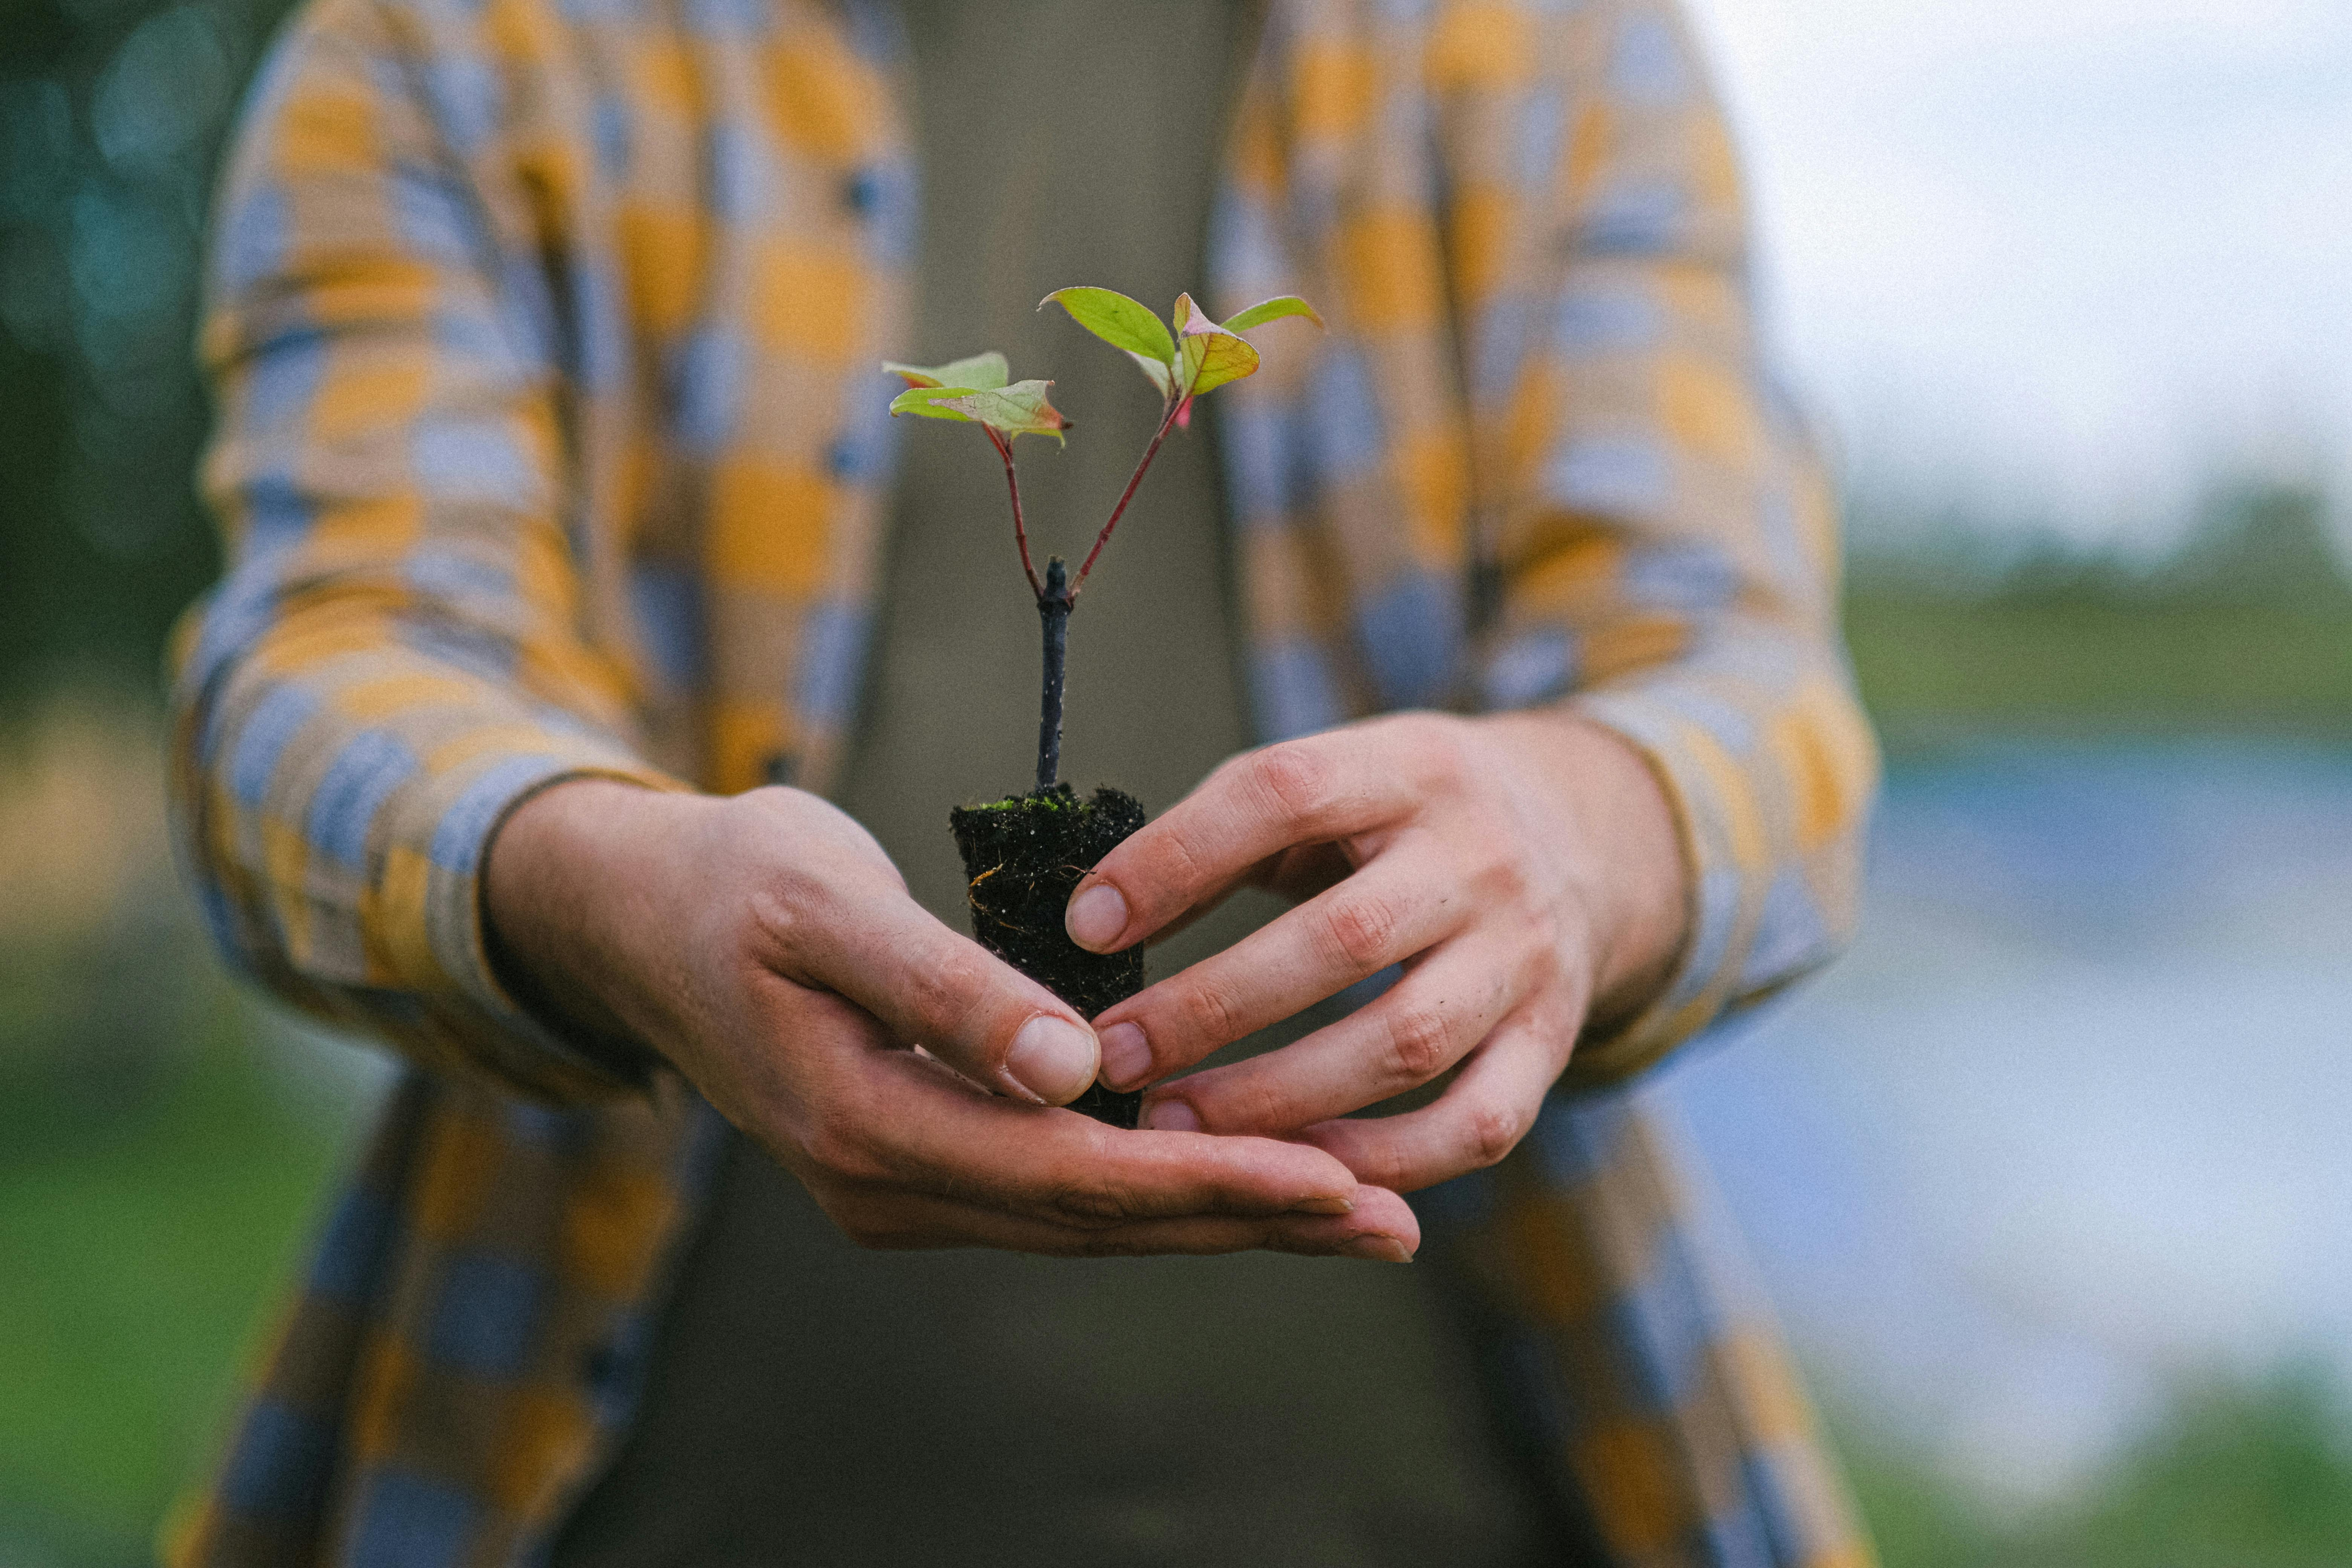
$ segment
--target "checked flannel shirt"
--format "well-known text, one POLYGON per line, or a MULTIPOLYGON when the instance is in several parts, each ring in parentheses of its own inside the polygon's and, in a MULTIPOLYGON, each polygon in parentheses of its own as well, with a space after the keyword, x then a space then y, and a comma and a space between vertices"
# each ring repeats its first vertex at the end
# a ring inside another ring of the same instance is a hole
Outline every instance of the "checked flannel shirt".
MULTIPOLYGON (((625 1430, 668 1278, 708 1185, 715 1119, 674 1077, 633 1082, 540 1027, 502 991, 485 957, 476 873, 501 814, 547 781, 584 772, 731 792, 779 777, 824 789, 853 716, 891 465, 880 361, 899 352, 917 206, 896 21, 885 0, 314 0, 290 23, 255 90, 221 200, 203 343, 221 420, 205 475, 233 560, 178 649, 174 789, 178 826, 209 923, 236 965, 299 1007, 387 1042, 411 1064, 272 1341, 214 1487, 174 1521, 167 1551, 187 1568, 480 1568, 536 1560, 625 1430)), ((1211 295, 1223 305, 1297 290, 1326 313, 1220 408, 1259 729, 1276 738, 1389 707, 1570 706, 1632 738, 1668 788, 1692 869, 1693 936, 1664 998, 1613 1038, 1587 1040, 1536 1130, 1502 1166, 1423 1196, 1433 1263, 1457 1269, 1489 1321, 1480 1346, 1515 1431, 1623 1564, 1858 1564, 1868 1560, 1778 1343, 1666 1132, 1620 1085, 1682 1039, 1826 959, 1849 928, 1875 756, 1836 646, 1833 510, 1806 440, 1759 369, 1745 294, 1743 215, 1731 147, 1671 0, 1270 0, 1215 214, 1211 295)))

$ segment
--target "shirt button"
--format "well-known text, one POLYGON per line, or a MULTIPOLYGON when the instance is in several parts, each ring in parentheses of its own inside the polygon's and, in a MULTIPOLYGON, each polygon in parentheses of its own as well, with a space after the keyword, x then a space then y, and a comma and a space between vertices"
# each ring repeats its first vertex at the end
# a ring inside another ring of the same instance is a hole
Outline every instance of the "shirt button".
POLYGON ((861 217, 869 215, 878 202, 880 194, 880 181, 872 170, 858 170, 843 181, 841 199, 846 210, 861 217))

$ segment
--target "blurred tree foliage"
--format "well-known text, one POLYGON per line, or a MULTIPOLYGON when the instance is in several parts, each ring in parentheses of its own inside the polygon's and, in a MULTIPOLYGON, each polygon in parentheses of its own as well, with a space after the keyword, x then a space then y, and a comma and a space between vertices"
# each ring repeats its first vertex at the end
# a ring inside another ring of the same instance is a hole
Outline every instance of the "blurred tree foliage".
POLYGON ((31 693, 66 674, 152 686, 173 618, 217 570, 214 544, 193 495, 193 472, 205 418, 191 351, 205 211, 221 145, 241 88, 287 5, 283 0, 0 0, 0 708, 19 708, 31 693))
POLYGON ((2158 558, 2066 548, 2049 538, 1991 530, 1962 513, 1888 520, 1863 511, 1850 575, 1845 624, 1864 696, 1892 746, 1926 747, 1986 731, 2069 739, 2122 735, 2227 733, 2352 739, 2352 580, 2329 530, 2330 499, 2317 486, 2266 483, 2217 486, 2178 549, 2158 558))

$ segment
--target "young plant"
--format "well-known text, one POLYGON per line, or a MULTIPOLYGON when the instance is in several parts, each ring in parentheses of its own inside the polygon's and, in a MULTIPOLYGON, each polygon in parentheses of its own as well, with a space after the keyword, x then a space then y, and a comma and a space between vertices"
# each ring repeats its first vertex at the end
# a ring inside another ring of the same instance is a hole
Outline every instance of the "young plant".
POLYGON ((1162 417, 1073 580, 1058 557, 1050 559, 1042 580, 1029 549, 1013 446, 1021 435, 1042 434, 1063 444, 1070 423, 1048 401, 1049 380, 1012 381, 1005 356, 991 350, 939 367, 884 366, 908 382, 909 389, 892 401, 889 412, 979 424, 1001 460, 1006 475, 1016 548, 1044 624, 1044 673, 1036 789, 1049 789, 1057 782, 1067 622, 1084 585, 1171 429, 1188 426, 1194 399, 1257 371, 1260 356, 1241 333, 1284 317, 1302 316, 1321 324, 1311 306, 1296 296, 1278 297, 1251 307, 1222 324, 1211 320, 1186 294, 1179 296, 1171 314, 1172 330, 1139 302, 1106 287, 1076 287, 1055 290, 1039 305, 1060 304, 1078 324, 1129 356, 1162 396, 1162 417))
MULTIPOLYGON (((1057 555, 1039 573, 1029 548, 1013 446, 1021 435, 1046 435, 1062 444, 1072 423, 1049 403, 1050 380, 1012 381, 1005 356, 991 350, 938 367, 884 366, 908 383, 889 412, 978 424, 1003 465, 1018 556, 1042 620, 1043 678, 1034 789, 986 806, 956 809, 950 819, 970 876, 975 936, 1090 1018, 1141 988, 1141 951, 1097 956, 1076 946, 1064 934, 1061 909, 1081 876, 1145 821, 1140 805, 1121 791, 1105 787, 1087 803, 1058 779, 1069 620, 1084 585, 1171 431, 1188 426, 1195 399, 1257 371, 1260 357, 1242 333, 1286 316, 1321 321, 1307 301, 1291 295, 1263 301, 1218 324, 1181 294, 1166 325, 1137 300, 1109 289, 1077 286, 1056 290, 1039 304, 1059 304, 1078 324, 1129 356, 1160 394, 1163 407, 1155 430, 1074 578, 1057 555)), ((1117 1125, 1134 1127, 1141 1094, 1115 1092, 1097 1082, 1072 1107, 1117 1125)))

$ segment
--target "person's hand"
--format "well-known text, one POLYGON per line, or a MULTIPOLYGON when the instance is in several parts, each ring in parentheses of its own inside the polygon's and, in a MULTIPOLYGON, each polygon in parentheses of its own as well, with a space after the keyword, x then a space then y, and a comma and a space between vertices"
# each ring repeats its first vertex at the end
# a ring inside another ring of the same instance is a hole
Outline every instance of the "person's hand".
POLYGON ((1181 802, 1113 851, 1074 891, 1066 916, 1073 940, 1096 951, 1115 951, 1185 924, 1242 885, 1261 885, 1306 901, 1248 937, 1103 1012, 1096 1020, 1107 1082, 1127 1090, 1154 1082, 1392 965, 1404 972, 1377 1001, 1282 1050, 1162 1084, 1146 1103, 1148 1126, 1300 1138, 1337 1154, 1363 1182, 1403 1193, 1497 1161, 1526 1134, 1586 1023, 1628 1017, 1664 983, 1686 925, 1683 862, 1669 804, 1639 754, 1612 732, 1557 713, 1470 718, 1411 713, 1246 752, 1226 763, 1181 802), (1346 1116, 1459 1069, 1432 1104, 1383 1118, 1346 1116))
POLYGON ((610 780, 579 779, 553 785, 516 810, 493 839, 485 907, 504 961, 524 971, 527 990, 575 1031, 650 1044, 803 1182, 851 1239, 877 1248, 982 1246, 1056 1254, 1216 1252, 1257 1248, 1402 1260, 1418 1245, 1418 1229, 1401 1197, 1360 1186, 1338 1158, 1306 1145, 1163 1132, 1122 1132, 1053 1106, 1079 1095, 1097 1073, 1096 1037, 1068 1006, 921 910, 872 837, 842 812, 803 791, 770 788, 730 799, 661 793, 610 780))

